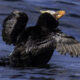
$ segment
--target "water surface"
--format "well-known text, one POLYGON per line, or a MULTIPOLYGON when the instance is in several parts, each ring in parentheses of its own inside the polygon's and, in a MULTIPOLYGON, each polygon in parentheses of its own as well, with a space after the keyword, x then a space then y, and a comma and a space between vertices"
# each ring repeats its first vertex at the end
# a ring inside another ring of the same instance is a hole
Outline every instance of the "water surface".
MULTIPOLYGON (((76 39, 80 41, 80 1, 78 0, 0 0, 0 56, 4 56, 9 54, 13 51, 14 47, 13 45, 9 46, 4 43, 2 39, 1 33, 2 29, 2 23, 6 16, 12 11, 16 9, 17 11, 17 9, 25 12, 28 14, 29 18, 28 26, 35 25, 36 22, 39 16, 40 15, 39 10, 56 10, 54 11, 59 10, 64 10, 66 11, 66 15, 58 21, 60 22, 59 28, 64 32, 75 37, 76 37, 76 39)), ((48 65, 45 66, 41 68, 30 68, 32 67, 28 68, 29 67, 25 68, 13 68, 9 66, 0 66, 0 80, 80 80, 80 57, 78 58, 75 57, 73 58, 68 55, 67 56, 61 55, 57 52, 55 50, 54 54, 48 64, 48 65)))

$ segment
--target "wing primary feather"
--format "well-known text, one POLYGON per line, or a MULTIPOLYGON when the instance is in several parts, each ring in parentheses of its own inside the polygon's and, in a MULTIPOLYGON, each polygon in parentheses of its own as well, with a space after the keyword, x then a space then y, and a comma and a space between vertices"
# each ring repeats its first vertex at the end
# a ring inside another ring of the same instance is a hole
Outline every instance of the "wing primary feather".
POLYGON ((56 50, 62 54, 66 55, 66 53, 69 53, 72 57, 75 56, 77 57, 80 56, 80 44, 74 37, 67 35, 63 33, 59 33, 61 34, 57 33, 59 34, 58 37, 56 33, 56 38, 55 36, 57 43, 56 50))

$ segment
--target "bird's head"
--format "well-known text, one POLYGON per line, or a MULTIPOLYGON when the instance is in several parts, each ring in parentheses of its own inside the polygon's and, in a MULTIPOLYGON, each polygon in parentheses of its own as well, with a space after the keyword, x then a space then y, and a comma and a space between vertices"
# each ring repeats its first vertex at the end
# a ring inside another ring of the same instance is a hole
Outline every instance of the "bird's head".
POLYGON ((63 10, 56 11, 48 10, 40 10, 40 13, 44 14, 42 13, 48 13, 52 15, 56 20, 60 19, 61 17, 65 15, 66 12, 63 10))
POLYGON ((57 28, 59 24, 58 19, 59 19, 64 15, 65 15, 66 12, 63 10, 58 11, 54 12, 56 11, 46 10, 47 11, 40 10, 41 16, 40 14, 39 18, 37 22, 37 26, 39 26, 41 28, 47 30, 45 29, 49 30, 53 30, 52 31, 56 29, 57 28))

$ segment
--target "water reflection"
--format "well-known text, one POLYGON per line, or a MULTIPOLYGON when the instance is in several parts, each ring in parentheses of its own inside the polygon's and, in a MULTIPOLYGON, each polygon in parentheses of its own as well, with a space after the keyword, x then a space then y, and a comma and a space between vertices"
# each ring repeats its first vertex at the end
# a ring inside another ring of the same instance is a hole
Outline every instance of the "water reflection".
POLYGON ((40 78, 34 77, 32 77, 28 80, 34 80, 32 79, 37 80, 57 80, 53 78, 49 78, 39 77, 40 78))
POLYGON ((49 68, 44 67, 42 68, 38 68, 36 67, 32 68, 32 67, 18 68, 4 67, 1 68, 0 66, 0 72, 1 72, 0 76, 2 76, 0 78, 5 79, 7 79, 14 80, 12 79, 16 80, 20 80, 18 79, 23 80, 77 80, 75 79, 80 80, 80 73, 77 73, 77 71, 64 68, 64 67, 59 66, 55 64, 51 64, 53 65, 49 65, 49 68))
MULTIPOLYGON (((2 72, 2 74, 0 74, 1 77, 2 78, 4 79, 4 78, 9 78, 10 80, 14 79, 14 80, 16 80, 16 79, 24 80, 25 79, 25 80, 33 80, 34 79, 34 80, 60 80, 59 77, 64 76, 63 78, 65 78, 66 73, 67 74, 67 70, 59 66, 58 66, 54 64, 54 66, 53 67, 50 67, 48 69, 46 67, 43 67, 43 68, 36 68, 35 66, 34 68, 31 68, 30 67, 28 68, 28 67, 25 67, 25 68, 11 68, 11 67, 4 67, 4 68, 2 68, 4 71, 2 72), (6 74, 7 73, 7 74, 6 74), (65 75, 64 74, 65 74, 65 75), (57 78, 58 78, 58 79, 57 78)), ((2 70, 0 70, 0 73, 2 70)), ((0 69, 1 69, 1 66, 0 69)))

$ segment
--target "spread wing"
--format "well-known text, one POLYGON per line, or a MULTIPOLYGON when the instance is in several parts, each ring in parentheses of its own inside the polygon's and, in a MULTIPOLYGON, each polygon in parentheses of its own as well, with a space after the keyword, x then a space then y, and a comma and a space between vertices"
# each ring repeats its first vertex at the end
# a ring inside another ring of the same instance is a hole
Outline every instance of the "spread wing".
POLYGON ((18 37, 24 30, 26 26, 26 24, 28 20, 28 18, 26 14, 17 10, 14 11, 6 17, 3 23, 3 27, 2 34, 3 39, 6 43, 7 44, 14 44, 15 45, 18 37))
POLYGON ((73 37, 65 34, 61 32, 60 32, 56 34, 56 39, 57 43, 56 50, 62 54, 66 55, 66 53, 68 53, 72 56, 80 56, 80 43, 73 37))

